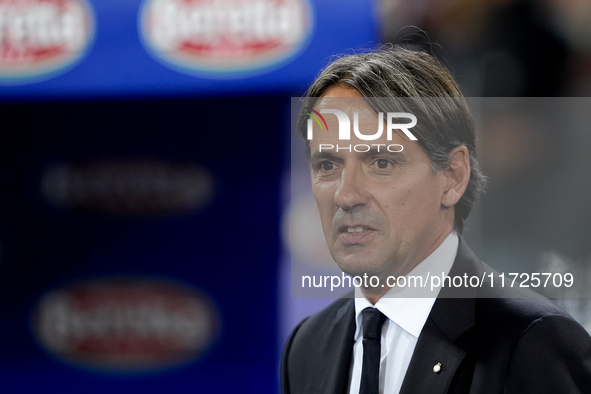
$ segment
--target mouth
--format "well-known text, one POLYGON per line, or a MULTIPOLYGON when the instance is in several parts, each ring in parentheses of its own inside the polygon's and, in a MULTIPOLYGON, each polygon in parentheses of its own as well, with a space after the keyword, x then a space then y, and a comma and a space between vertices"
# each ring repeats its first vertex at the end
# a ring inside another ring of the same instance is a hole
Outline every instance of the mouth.
POLYGON ((346 245, 356 245, 368 240, 368 237, 375 233, 375 230, 369 226, 360 224, 354 225, 344 225, 338 228, 338 235, 340 240, 346 245))
POLYGON ((344 233, 349 233, 347 234, 355 233, 359 233, 370 230, 375 230, 369 226, 360 224, 356 224, 354 225, 343 225, 339 227, 338 228, 338 232, 339 234, 344 233))
POLYGON ((347 227, 346 233, 358 233, 362 232, 366 230, 367 229, 361 226, 357 226, 353 227, 347 227))

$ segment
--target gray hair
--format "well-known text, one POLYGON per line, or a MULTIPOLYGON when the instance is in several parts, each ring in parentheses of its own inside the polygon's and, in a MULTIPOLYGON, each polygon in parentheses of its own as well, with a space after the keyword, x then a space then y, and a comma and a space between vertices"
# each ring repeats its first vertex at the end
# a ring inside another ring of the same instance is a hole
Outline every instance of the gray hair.
MULTIPOLYGON (((398 98, 397 105, 414 114, 420 113, 421 124, 412 130, 429 158, 434 171, 445 171, 449 166, 451 150, 458 146, 465 146, 469 150, 471 175, 465 192, 455 207, 455 228, 460 234, 464 227, 464 222, 487 181, 481 171, 475 155, 475 143, 476 139, 474 120, 460 89, 448 70, 434 57, 425 52, 395 46, 384 50, 340 57, 323 70, 310 87, 304 99, 304 107, 312 108, 318 99, 328 88, 336 85, 356 90, 376 112, 388 112, 386 100, 373 98, 398 98)), ((309 142, 306 138, 305 116, 300 116, 298 126, 299 134, 306 139, 309 155, 309 142)))

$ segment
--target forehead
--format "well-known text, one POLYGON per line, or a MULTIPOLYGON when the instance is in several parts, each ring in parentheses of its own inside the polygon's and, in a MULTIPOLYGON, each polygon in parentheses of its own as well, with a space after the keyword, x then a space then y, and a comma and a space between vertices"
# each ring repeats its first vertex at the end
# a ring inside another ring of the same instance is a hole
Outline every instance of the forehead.
POLYGON ((366 99, 355 90, 339 86, 332 86, 315 102, 309 121, 312 127, 312 138, 309 139, 310 153, 313 154, 321 149, 321 144, 331 144, 335 146, 334 153, 344 154, 348 152, 346 148, 350 146, 359 146, 358 152, 368 149, 375 149, 378 144, 398 144, 411 142, 403 137, 398 129, 388 134, 386 126, 386 114, 377 112, 370 105, 366 99), (341 139, 341 127, 346 126, 340 122, 339 115, 331 112, 336 110, 345 114, 349 127, 348 139, 341 139), (336 151, 337 145, 346 149, 336 151), (379 131, 381 127, 381 135, 374 137, 379 131), (364 138, 359 138, 358 133, 363 134, 364 138))
MULTIPOLYGON (((352 120, 353 112, 361 112, 374 113, 363 96, 360 95, 360 93, 353 89, 349 89, 341 86, 330 86, 316 102, 314 106, 315 110, 319 111, 323 109, 337 109, 347 113, 352 120)), ((333 118, 332 116, 328 118, 333 118)))

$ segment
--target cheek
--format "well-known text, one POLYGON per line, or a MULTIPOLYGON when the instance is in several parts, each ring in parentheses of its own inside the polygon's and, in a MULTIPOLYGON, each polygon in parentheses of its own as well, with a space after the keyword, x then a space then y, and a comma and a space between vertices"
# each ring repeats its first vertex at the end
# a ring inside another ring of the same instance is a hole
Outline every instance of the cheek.
POLYGON ((440 213, 441 205, 441 201, 437 184, 433 178, 426 180, 422 185, 409 194, 408 205, 412 206, 412 214, 417 227, 430 226, 440 213))
POLYGON ((390 226, 396 228, 404 233, 414 233, 414 228, 421 227, 432 219, 438 212, 440 207, 440 203, 437 190, 437 184, 431 175, 428 177, 418 177, 414 180, 405 184, 404 186, 400 185, 401 190, 399 190, 394 193, 390 194, 389 198, 385 198, 386 203, 384 207, 390 222, 390 226))
POLYGON ((390 213, 390 222, 394 221, 394 226, 401 228, 407 227, 409 224, 412 225, 415 212, 420 206, 417 201, 420 197, 420 194, 415 195, 411 189, 407 188, 397 193, 395 199, 389 200, 393 202, 388 204, 387 208, 390 213))
POLYGON ((312 191, 318 208, 322 214, 323 211, 330 210, 331 206, 334 205, 334 188, 331 184, 321 183, 314 183, 312 186, 312 191))
POLYGON ((322 223, 322 225, 325 231, 329 229, 332 219, 334 208, 334 188, 329 185, 325 184, 313 184, 312 189, 313 193, 320 216, 322 223))

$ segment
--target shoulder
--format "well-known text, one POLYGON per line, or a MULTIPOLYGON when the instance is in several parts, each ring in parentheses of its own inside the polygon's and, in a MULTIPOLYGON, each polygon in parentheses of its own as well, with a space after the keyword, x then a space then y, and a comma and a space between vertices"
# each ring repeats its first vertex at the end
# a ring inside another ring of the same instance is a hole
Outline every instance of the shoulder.
POLYGON ((314 343, 320 341, 330 332, 340 328, 339 325, 345 325, 354 324, 354 298, 340 298, 322 310, 306 318, 295 327, 290 336, 287 342, 286 349, 290 347, 295 343, 307 347, 314 345, 314 343))
POLYGON ((480 335, 495 337, 505 345, 517 346, 528 342, 523 339, 533 338, 542 339, 545 333, 546 339, 535 344, 540 348, 544 348, 555 343, 553 338, 565 335, 576 336, 584 344, 591 344, 591 339, 585 329, 565 311, 546 298, 520 292, 514 292, 494 291, 501 296, 494 298, 479 298, 475 300, 475 323, 480 335))
POLYGON ((341 378, 347 373, 350 364, 355 326, 354 317, 354 301, 350 298, 343 298, 336 301, 321 311, 305 319, 293 330, 284 348, 281 370, 282 378, 282 388, 284 393, 304 393, 344 391, 344 385, 349 384, 341 378), (337 385, 341 389, 321 389, 318 382, 337 385))
POLYGON ((479 281, 479 286, 461 289, 446 289, 448 296, 460 298, 475 298, 475 310, 474 322, 492 327, 500 324, 504 327, 504 331, 510 331, 519 333, 526 329, 531 323, 541 318, 559 316, 574 323, 578 324, 570 315, 548 299, 526 288, 509 287, 510 280, 501 281, 499 272, 480 260, 467 245, 461 236, 457 256, 449 276, 476 276, 479 281))
MULTIPOLYGON (((495 319, 504 320, 505 324, 513 322, 521 326, 527 326, 532 322, 543 317, 560 316, 570 319, 574 321, 571 316, 547 298, 528 289, 522 288, 513 288, 504 286, 497 280, 493 283, 487 280, 477 293, 477 311, 489 315, 487 312, 495 311, 495 319)), ((491 273, 498 279, 499 273, 484 263, 480 262, 482 269, 486 274, 491 273)))
MULTIPOLYGON (((501 323, 504 331, 511 331, 519 335, 525 332, 534 325, 555 319, 569 325, 576 325, 586 332, 570 315, 550 300, 527 288, 513 288, 504 286, 497 280, 494 284, 488 281, 478 290, 476 304, 476 321, 481 323, 486 322, 487 325, 494 326, 501 323)), ((487 274, 492 273, 498 278, 500 274, 486 264, 479 261, 480 269, 487 274)))
POLYGON ((488 387, 497 387, 495 392, 514 393, 574 393, 585 392, 591 385, 591 339, 585 329, 569 315, 550 301, 542 298, 481 298, 476 300, 476 319, 474 327, 467 335, 472 336, 468 341, 458 338, 470 359, 474 360, 474 377, 473 384, 479 392, 488 392, 488 387))
MULTIPOLYGON (((550 300, 528 289, 522 288, 514 288, 501 286, 499 282, 493 283, 487 280, 477 291, 475 303, 475 322, 480 331, 494 331, 506 340, 510 337, 515 344, 522 338, 531 334, 532 330, 537 332, 543 326, 550 332, 555 329, 572 330, 577 333, 585 340, 591 340, 584 328, 566 312, 550 300)), ((486 274, 493 273, 498 278, 498 273, 485 263, 478 261, 478 271, 486 274)))
MULTIPOLYGON (((475 348, 485 362, 494 362, 504 366, 504 370, 497 371, 505 376, 503 385, 505 393, 535 392, 540 393, 574 393, 583 392, 591 386, 591 338, 587 332, 575 319, 548 299, 528 290, 504 288, 487 284, 479 290, 475 302, 474 333, 479 345, 475 348)), ((486 264, 479 262, 482 271, 493 272, 486 264)))
POLYGON ((553 393, 557 392, 570 393, 582 392, 591 388, 591 339, 585 329, 566 313, 562 312, 556 313, 551 311, 532 319, 528 326, 522 331, 516 341, 512 352, 508 369, 507 392, 522 393, 526 388, 537 387, 537 392, 553 393))

